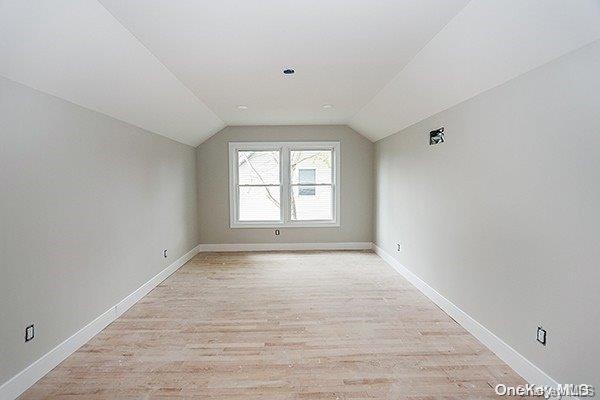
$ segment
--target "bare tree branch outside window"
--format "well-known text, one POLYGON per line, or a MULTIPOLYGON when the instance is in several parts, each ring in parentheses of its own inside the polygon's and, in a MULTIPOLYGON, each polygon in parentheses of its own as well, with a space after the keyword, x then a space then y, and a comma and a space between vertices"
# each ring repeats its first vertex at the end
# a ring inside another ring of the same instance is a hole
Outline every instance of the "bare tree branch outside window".
MULTIPOLYGON (((251 161, 253 157, 264 155, 259 152, 244 152, 244 160, 240 164, 240 168, 245 163, 247 163, 249 167, 253 170, 256 175, 264 185, 267 185, 264 178, 258 170, 254 166, 251 161), (250 155, 245 154, 250 153, 250 155)), ((268 188, 268 186, 264 186, 266 196, 269 200, 279 208, 280 206, 280 202, 272 196, 268 188)))
MULTIPOLYGON (((273 197, 269 190, 268 184, 263 175, 256 167, 253 163, 254 158, 263 157, 268 154, 277 163, 280 161, 270 153, 247 151, 243 151, 243 159, 239 161, 239 168, 246 164, 254 173, 264 187, 266 197, 277 207, 280 208, 280 203, 277 199, 273 197)), ((306 161, 313 160, 316 165, 320 163, 327 168, 331 170, 331 153, 320 151, 316 151, 304 157, 301 152, 294 152, 290 160, 290 172, 291 176, 294 176, 300 164, 306 161)), ((294 196, 290 196, 291 219, 297 219, 297 208, 295 202, 294 196)))

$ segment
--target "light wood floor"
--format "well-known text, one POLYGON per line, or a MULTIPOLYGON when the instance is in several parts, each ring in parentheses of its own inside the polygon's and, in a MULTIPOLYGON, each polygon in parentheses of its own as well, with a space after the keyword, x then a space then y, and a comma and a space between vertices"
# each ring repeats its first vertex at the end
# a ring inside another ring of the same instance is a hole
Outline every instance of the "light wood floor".
POLYGON ((25 393, 23 399, 140 399, 173 398, 230 399, 366 399, 493 398, 495 384, 525 384, 514 372, 372 252, 267 252, 261 253, 206 253, 198 255, 25 393))

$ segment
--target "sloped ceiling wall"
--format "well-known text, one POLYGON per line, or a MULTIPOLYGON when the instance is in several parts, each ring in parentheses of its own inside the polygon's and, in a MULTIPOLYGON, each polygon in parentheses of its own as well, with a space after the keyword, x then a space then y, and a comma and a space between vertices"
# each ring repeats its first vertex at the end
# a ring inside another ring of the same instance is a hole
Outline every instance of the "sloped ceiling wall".
POLYGON ((347 124, 374 142, 600 38, 600 0, 408 0, 390 3, 386 0, 309 0, 301 4, 267 0, 239 7, 232 0, 180 3, 161 0, 150 2, 131 0, 41 0, 35 2, 0 0, 0 75, 12 80, 195 147, 226 125, 347 124), (281 77, 280 69, 287 60, 299 63, 297 75, 290 79, 281 77), (195 22, 204 14, 212 16, 210 28, 195 22), (237 110, 239 104, 248 103, 248 110, 237 110), (330 110, 321 109, 324 103, 334 103, 330 110))
POLYGON ((195 146, 226 125, 206 105, 187 88, 145 47, 96 0, 53 0, 31 1, 7 0, 0 2, 0 75, 31 87, 183 143, 195 146))
POLYGON ((385 137, 507 81, 600 38, 600 0, 571 1, 557 0, 473 0, 424 47, 403 70, 361 110, 350 120, 350 126, 375 141, 385 137))

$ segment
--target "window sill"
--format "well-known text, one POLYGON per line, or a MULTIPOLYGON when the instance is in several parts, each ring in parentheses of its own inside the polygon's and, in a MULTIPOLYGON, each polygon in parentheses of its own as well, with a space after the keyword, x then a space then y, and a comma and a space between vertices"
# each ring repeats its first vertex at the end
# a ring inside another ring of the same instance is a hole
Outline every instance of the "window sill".
POLYGON ((328 221, 323 222, 313 221, 307 221, 305 222, 299 222, 277 223, 254 223, 256 222, 240 223, 241 222, 230 223, 230 228, 235 229, 239 229, 250 228, 254 229, 259 228, 271 229, 290 228, 319 228, 336 227, 340 227, 340 222, 328 221))

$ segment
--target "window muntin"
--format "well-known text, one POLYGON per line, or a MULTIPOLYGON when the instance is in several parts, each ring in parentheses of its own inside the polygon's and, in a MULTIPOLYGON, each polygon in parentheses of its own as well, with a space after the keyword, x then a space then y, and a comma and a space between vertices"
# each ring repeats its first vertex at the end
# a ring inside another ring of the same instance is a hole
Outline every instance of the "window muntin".
POLYGON ((230 151, 230 222, 232 227, 309 226, 339 226, 339 142, 285 142, 243 143, 229 143, 230 151))

